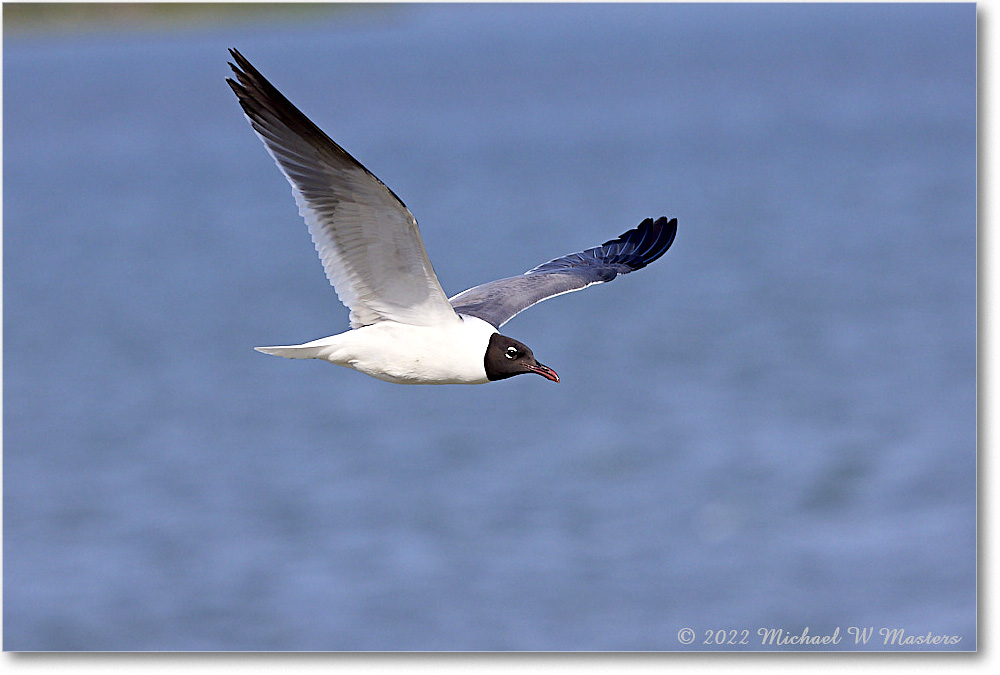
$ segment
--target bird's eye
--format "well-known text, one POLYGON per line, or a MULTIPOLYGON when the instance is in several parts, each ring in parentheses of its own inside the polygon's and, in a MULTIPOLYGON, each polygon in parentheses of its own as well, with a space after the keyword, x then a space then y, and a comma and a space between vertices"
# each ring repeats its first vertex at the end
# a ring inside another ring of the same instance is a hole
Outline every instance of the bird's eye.
POLYGON ((511 346, 507 348, 505 356, 509 359, 514 359, 518 355, 518 351, 515 347, 511 346))

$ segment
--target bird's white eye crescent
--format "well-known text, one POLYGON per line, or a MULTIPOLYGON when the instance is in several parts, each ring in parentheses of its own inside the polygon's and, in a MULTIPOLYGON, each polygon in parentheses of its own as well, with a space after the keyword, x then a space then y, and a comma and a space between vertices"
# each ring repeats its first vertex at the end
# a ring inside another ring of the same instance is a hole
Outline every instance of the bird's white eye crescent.
POLYGON ((507 348, 505 355, 507 359, 511 359, 515 358, 519 352, 515 347, 511 346, 507 348))

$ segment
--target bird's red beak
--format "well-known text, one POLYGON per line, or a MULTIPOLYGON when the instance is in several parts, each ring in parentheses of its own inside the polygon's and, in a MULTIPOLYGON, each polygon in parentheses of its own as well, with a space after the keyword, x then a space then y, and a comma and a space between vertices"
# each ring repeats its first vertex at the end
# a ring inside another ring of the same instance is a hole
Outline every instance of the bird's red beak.
POLYGON ((560 381, 558 374, 550 368, 542 364, 538 363, 539 364, 526 366, 530 371, 539 374, 547 379, 557 383, 560 381))

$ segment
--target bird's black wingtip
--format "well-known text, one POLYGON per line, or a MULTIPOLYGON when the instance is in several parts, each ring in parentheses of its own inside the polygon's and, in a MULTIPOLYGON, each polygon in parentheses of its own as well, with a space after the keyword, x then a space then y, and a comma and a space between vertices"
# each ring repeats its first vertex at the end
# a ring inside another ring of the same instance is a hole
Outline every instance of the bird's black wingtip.
POLYGON ((263 75, 235 48, 229 48, 229 52, 233 58, 234 62, 228 62, 234 76, 226 79, 227 84, 231 87, 244 111, 251 120, 260 118, 265 108, 275 103, 294 108, 281 93, 277 91, 263 75))
POLYGON ((624 233, 616 239, 606 242, 602 247, 612 254, 606 257, 606 262, 626 265, 632 272, 641 269, 661 257, 671 246, 676 236, 677 218, 660 217, 656 219, 646 218, 635 228, 624 233))
POLYGON ((657 258, 667 251, 672 244, 676 236, 677 230, 677 218, 660 217, 652 224, 656 227, 662 228, 662 232, 660 236, 660 249, 656 256, 657 258))
POLYGON ((233 60, 227 63, 236 76, 238 81, 242 82, 247 76, 257 74, 256 70, 244 56, 235 48, 229 48, 228 50, 233 60))
POLYGON ((234 60, 227 63, 235 75, 237 83, 245 85, 253 81, 266 81, 260 73, 242 54, 238 49, 231 47, 227 49, 234 60))

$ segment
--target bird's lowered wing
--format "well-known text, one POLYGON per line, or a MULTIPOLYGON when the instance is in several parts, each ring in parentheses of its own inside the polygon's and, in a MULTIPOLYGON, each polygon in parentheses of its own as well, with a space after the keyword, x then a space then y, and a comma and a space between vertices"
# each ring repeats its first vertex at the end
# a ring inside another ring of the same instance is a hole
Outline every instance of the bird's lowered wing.
POLYGON ((453 296, 450 301, 456 312, 480 318, 498 328, 524 309, 551 297, 582 289, 594 284, 612 281, 619 275, 639 270, 662 256, 671 245, 676 234, 677 220, 663 217, 656 220, 647 217, 639 226, 600 246, 557 258, 536 267, 521 275, 479 285, 453 296))

